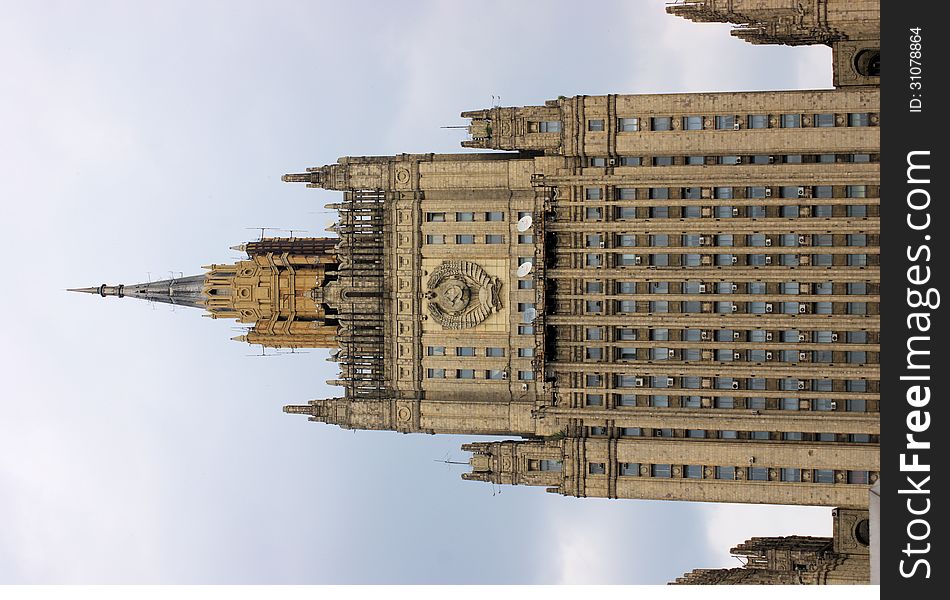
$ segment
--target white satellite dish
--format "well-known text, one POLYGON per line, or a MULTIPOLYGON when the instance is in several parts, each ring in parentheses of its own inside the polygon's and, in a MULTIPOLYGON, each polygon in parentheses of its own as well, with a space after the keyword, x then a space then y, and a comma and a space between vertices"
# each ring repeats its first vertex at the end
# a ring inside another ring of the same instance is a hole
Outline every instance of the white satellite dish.
POLYGON ((530 229, 533 223, 533 219, 531 215, 526 215, 519 219, 517 223, 517 228, 518 232, 524 232, 530 229))
POLYGON ((526 261, 519 266, 517 270, 518 277, 524 277, 528 275, 532 271, 533 265, 531 261, 526 261))
POLYGON ((537 310, 534 308, 528 308, 524 311, 523 318, 523 323, 529 324, 533 322, 537 316, 537 310))

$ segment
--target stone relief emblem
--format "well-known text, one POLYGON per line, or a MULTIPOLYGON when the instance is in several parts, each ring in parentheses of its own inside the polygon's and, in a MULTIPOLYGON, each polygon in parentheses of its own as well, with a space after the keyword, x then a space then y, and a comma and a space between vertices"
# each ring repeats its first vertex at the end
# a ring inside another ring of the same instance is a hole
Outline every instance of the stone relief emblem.
POLYGON ((482 267, 470 261, 446 261, 437 267, 429 277, 425 296, 428 300, 428 311, 432 318, 446 329, 462 329, 474 327, 501 308, 499 293, 502 285, 500 279, 486 273, 482 267))

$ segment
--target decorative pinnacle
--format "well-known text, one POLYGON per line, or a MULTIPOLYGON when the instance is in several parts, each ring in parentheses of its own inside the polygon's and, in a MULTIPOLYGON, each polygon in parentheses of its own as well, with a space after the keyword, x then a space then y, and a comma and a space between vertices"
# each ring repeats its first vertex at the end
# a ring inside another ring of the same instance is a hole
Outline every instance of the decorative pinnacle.
POLYGON ((124 297, 123 291, 124 285, 110 286, 106 284, 103 284, 97 287, 67 289, 67 291, 74 292, 94 294, 97 294, 103 297, 111 296, 124 297))

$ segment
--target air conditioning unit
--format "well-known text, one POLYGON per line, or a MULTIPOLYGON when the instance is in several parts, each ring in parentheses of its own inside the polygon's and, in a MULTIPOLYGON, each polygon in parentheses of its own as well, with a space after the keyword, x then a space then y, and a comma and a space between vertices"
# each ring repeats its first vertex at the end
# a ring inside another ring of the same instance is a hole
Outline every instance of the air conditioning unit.
MULTIPOLYGON (((801 361, 805 361, 806 359, 806 353, 804 352, 799 352, 799 360, 801 361)), ((799 389, 803 389, 801 386, 799 389)), ((802 384, 800 383, 800 385, 804 385, 802 384)))
POLYGON ((736 159, 736 164, 742 164, 743 160, 742 156, 737 156, 736 159))
POLYGON ((806 313, 807 308, 806 304, 802 303, 800 303, 799 306, 799 310, 798 312, 802 314, 806 313))
POLYGON ((798 381, 798 386, 797 384, 798 390, 804 390, 805 388, 805 382, 803 381, 798 381))
POLYGON ((731 261, 731 262, 733 265, 737 264, 738 260, 738 257, 736 256, 732 256, 731 261))
POLYGON ((770 256, 766 256, 765 259, 765 264, 769 265, 770 264, 772 263, 772 257, 770 256))
POLYGON ((707 241, 707 238, 704 236, 699 236, 699 245, 702 246, 706 245, 707 241))
POLYGON ((737 312, 738 308, 739 307, 735 304, 732 304, 731 308, 732 312, 737 312))
POLYGON ((837 408, 837 402, 833 400, 830 403, 831 410, 836 410, 837 408))
POLYGON ((740 124, 738 121, 734 123, 733 129, 737 131, 740 130, 740 124))
POLYGON ((806 335, 802 333, 801 332, 798 336, 798 341, 801 342, 805 342, 806 338, 806 335))
MULTIPOLYGON (((775 156, 771 156, 771 154, 768 158, 768 162, 769 164, 773 164, 775 161, 775 156)), ((769 191, 767 189, 767 195, 770 195, 769 191)))
POLYGON ((831 341, 833 342, 837 342, 838 340, 838 334, 836 333, 832 333, 831 336, 831 341))
POLYGON ((738 331, 734 331, 736 332, 733 332, 733 338, 734 340, 738 340, 740 338, 740 334, 738 331))
POLYGON ((773 304, 771 303, 766 303, 765 307, 765 311, 766 313, 770 313, 773 312, 773 304))
POLYGON ((798 238, 798 243, 801 244, 805 244, 806 240, 806 239, 804 235, 800 235, 798 238))
POLYGON ((731 291, 736 292, 738 288, 737 284, 731 284, 731 291))
POLYGON ((772 332, 766 332, 766 341, 771 341, 773 340, 773 336, 772 332))
POLYGON ((675 349, 669 349, 668 352, 668 357, 671 358, 675 358, 675 349))
POLYGON ((702 331, 701 332, 701 340, 706 341, 709 339, 709 332, 704 330, 702 331))
MULTIPOLYGON (((734 352, 733 355, 733 360, 739 361, 741 357, 739 352, 734 352)), ((733 382, 733 389, 738 389, 738 382, 733 382)))
POLYGON ((737 208, 732 208, 732 216, 735 217, 739 215, 739 209, 737 208))
MULTIPOLYGON (((732 389, 734 390, 738 390, 739 388, 739 382, 737 381, 733 381, 732 384, 732 389)), ((738 360, 738 353, 735 353, 735 356, 738 360)))
POLYGON ((767 247, 771 247, 772 243, 772 242, 771 238, 767 237, 766 236, 764 243, 765 246, 767 247))
POLYGON ((699 293, 706 293, 706 284, 700 284, 699 287, 699 293))
POLYGON ((501 379, 506 380, 508 379, 509 375, 507 370, 503 370, 501 374, 501 379))
POLYGON ((605 240, 604 242, 603 240, 599 242, 599 246, 600 248, 604 248, 605 246, 605 240))
MULTIPOLYGON (((766 187, 765 190, 765 197, 771 197, 772 195, 772 191, 770 187, 766 187)), ((772 159, 772 157, 770 157, 770 163, 773 162, 772 159)))
POLYGON ((521 390, 523 391, 527 391, 529 388, 528 384, 527 383, 523 383, 521 386, 521 390))
MULTIPOLYGON (((674 381, 672 377, 667 377, 666 381, 667 387, 672 387, 674 383, 674 381)), ((673 349, 669 352, 673 353, 673 349)))
POLYGON ((805 196, 805 188, 803 187, 798 187, 797 194, 800 198, 805 196))
POLYGON ((642 377, 639 377, 635 378, 635 386, 638 387, 643 387, 644 385, 644 380, 642 377))
POLYGON ((766 360, 772 360, 773 354, 771 351, 767 351, 766 354, 766 360))
POLYGON ((641 265, 642 261, 641 257, 640 256, 636 256, 635 259, 635 265, 641 265))
POLYGON ((615 166, 616 162, 616 158, 612 157, 609 157, 607 160, 607 165, 610 166, 615 166))

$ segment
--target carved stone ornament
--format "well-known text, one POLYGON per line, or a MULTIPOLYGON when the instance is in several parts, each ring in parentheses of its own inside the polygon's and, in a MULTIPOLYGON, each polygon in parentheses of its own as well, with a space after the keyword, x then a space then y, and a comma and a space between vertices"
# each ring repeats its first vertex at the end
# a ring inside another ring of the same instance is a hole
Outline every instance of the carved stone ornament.
POLYGON ((502 285, 499 278, 489 275, 477 264, 467 261, 446 261, 433 270, 427 283, 428 310, 433 319, 446 329, 464 329, 474 327, 501 308, 499 293, 502 285))

